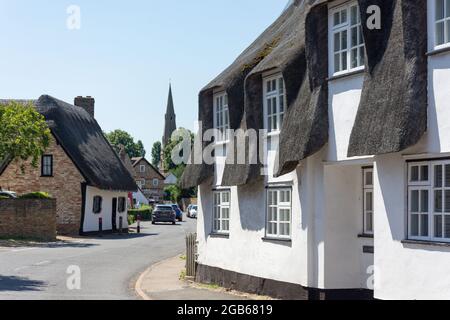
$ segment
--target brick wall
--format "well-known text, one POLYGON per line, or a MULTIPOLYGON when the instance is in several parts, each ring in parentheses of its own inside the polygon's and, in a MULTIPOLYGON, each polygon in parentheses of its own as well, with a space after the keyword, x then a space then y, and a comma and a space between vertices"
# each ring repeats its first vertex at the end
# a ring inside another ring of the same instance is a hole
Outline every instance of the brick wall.
POLYGON ((20 162, 15 161, 11 163, 0 177, 0 187, 6 190, 14 191, 21 194, 40 191, 47 192, 57 201, 56 209, 57 225, 57 230, 59 234, 78 234, 80 230, 82 197, 81 192, 81 183, 85 181, 71 160, 53 138, 49 147, 44 154, 48 155, 53 155, 53 177, 41 177, 41 164, 39 163, 38 168, 33 168, 30 164, 26 164, 24 173, 21 169, 20 162))
POLYGON ((137 181, 141 180, 140 181, 144 180, 147 182, 143 188, 143 192, 146 197, 152 197, 157 196, 161 198, 164 196, 164 190, 165 186, 164 183, 165 179, 162 179, 159 173, 158 173, 150 166, 148 164, 145 160, 141 160, 139 163, 134 166, 135 173, 133 178, 137 181), (144 173, 140 173, 140 166, 144 164, 146 168, 144 173), (154 178, 159 180, 158 186, 153 186, 153 182, 154 178))
POLYGON ((7 199, 0 201, 0 238, 27 238, 48 241, 52 241, 56 239, 56 199, 42 200, 7 199))

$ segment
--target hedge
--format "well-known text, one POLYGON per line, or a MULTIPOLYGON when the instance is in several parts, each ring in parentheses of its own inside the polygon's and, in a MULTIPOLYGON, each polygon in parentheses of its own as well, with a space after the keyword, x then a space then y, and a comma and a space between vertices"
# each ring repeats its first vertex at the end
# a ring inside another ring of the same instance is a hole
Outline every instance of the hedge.
POLYGON ((51 197, 48 193, 44 192, 32 192, 34 193, 30 193, 19 196, 19 199, 50 199, 51 197))
POLYGON ((140 209, 132 209, 128 210, 128 218, 130 224, 131 224, 138 220, 137 219, 138 215, 141 217, 141 221, 150 221, 152 220, 152 216, 153 210, 150 206, 144 206, 140 209), (130 223, 130 220, 131 221, 133 222, 130 223))

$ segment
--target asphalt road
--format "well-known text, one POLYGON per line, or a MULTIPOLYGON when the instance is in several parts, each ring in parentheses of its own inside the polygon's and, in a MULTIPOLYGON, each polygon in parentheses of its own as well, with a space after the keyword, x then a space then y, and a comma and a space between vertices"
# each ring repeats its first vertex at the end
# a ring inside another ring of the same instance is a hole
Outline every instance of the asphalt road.
POLYGON ((175 226, 169 225, 158 225, 154 226, 147 222, 143 223, 141 235, 114 236, 106 236, 102 238, 84 238, 62 243, 48 244, 26 247, 0 247, 0 300, 12 300, 16 299, 35 300, 97 300, 138 299, 134 291, 134 283, 140 274, 153 264, 185 252, 185 234, 196 230, 196 220, 188 220, 175 226), (77 290, 77 280, 76 275, 79 270, 81 288, 77 290), (70 286, 70 290, 67 285, 68 278, 70 286))

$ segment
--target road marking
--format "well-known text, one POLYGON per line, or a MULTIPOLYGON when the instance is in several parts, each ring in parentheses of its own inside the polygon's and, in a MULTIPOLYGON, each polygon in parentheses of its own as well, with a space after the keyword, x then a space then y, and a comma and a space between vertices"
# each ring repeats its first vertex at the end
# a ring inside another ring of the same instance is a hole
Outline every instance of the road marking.
POLYGON ((17 252, 21 252, 34 250, 37 248, 24 248, 20 249, 15 249, 11 250, 11 252, 15 252, 15 253, 17 252))
POLYGON ((39 262, 33 265, 34 266, 41 266, 46 265, 51 263, 51 261, 43 261, 39 262))

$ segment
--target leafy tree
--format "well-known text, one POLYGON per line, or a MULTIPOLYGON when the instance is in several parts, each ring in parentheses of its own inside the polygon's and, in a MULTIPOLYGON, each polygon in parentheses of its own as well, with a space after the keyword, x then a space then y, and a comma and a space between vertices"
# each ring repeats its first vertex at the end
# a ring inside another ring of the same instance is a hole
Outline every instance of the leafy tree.
POLYGON ((118 153, 120 150, 120 146, 123 145, 126 151, 130 158, 137 157, 145 157, 146 153, 142 141, 139 140, 136 144, 134 139, 128 132, 121 130, 116 130, 105 135, 111 144, 115 149, 118 153))
POLYGON ((192 132, 184 128, 180 128, 175 132, 179 138, 174 139, 170 139, 168 144, 164 147, 163 156, 164 168, 169 171, 175 170, 178 166, 186 166, 183 164, 179 165, 174 163, 172 158, 172 154, 175 149, 176 148, 180 148, 179 155, 182 158, 190 155, 184 155, 182 148, 179 147, 185 137, 190 137, 192 146, 194 142, 194 136, 192 132))
POLYGON ((155 142, 152 149, 152 163, 155 167, 159 166, 159 165, 161 161, 161 156, 162 146, 161 142, 157 141, 159 142, 155 142))
MULTIPOLYGON (((37 167, 38 162, 45 150, 49 145, 51 134, 44 117, 38 113, 31 103, 26 105, 16 102, 11 102, 8 104, 0 107, 0 159, 8 158, 13 160, 15 159, 25 161, 31 159, 32 166, 37 167)), ((24 164, 21 169, 24 170, 24 164)))

